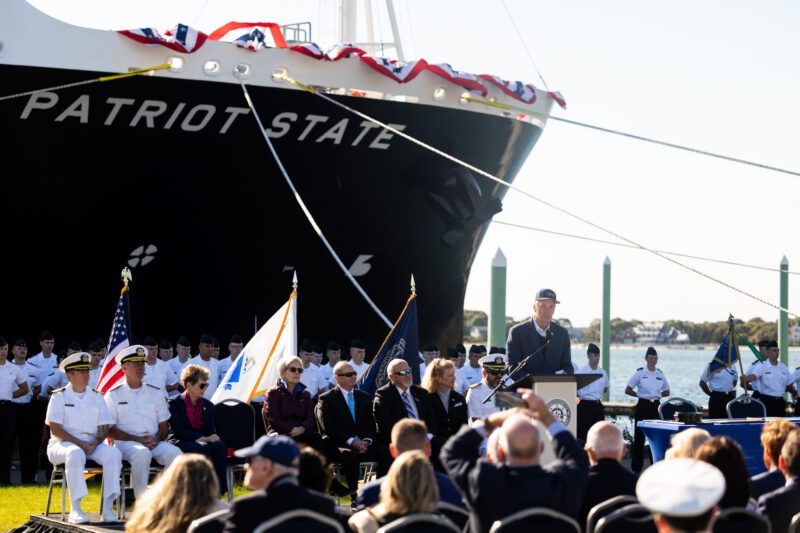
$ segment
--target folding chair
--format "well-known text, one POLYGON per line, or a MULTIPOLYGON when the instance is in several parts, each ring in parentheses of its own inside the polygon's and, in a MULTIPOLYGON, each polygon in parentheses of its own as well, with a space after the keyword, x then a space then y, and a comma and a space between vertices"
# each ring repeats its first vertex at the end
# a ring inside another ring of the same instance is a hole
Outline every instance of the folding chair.
POLYGON ((697 405, 690 401, 677 397, 672 397, 659 405, 659 417, 663 420, 673 420, 675 412, 682 412, 697 413, 699 410, 697 405))
POLYGON ((411 532, 422 531, 426 533, 460 533, 458 527, 446 517, 435 513, 417 513, 402 517, 383 526, 378 529, 376 533, 401 533, 405 531, 411 532))
POLYGON ((268 532, 278 533, 282 531, 296 531, 300 529, 306 533, 328 532, 339 533, 345 533, 343 527, 334 519, 314 511, 306 509, 296 509, 278 515, 262 523, 255 529, 253 533, 263 533, 268 532))
POLYGON ((742 395, 728 402, 726 409, 727 413, 730 418, 764 418, 768 415, 764 404, 750 395, 742 395))
POLYGON ((592 532, 600 519, 608 515, 614 511, 628 505, 638 503, 637 497, 630 495, 620 495, 601 502, 591 508, 587 516, 586 529, 587 532, 592 532))
MULTIPOLYGON (((64 463, 57 465, 53 465, 53 470, 50 477, 46 507, 44 512, 44 516, 48 516, 50 512, 51 502, 54 486, 59 482, 61 486, 61 520, 65 522, 66 516, 66 496, 67 490, 64 463)), ((103 471, 102 466, 94 461, 86 459, 84 470, 84 476, 102 475, 103 471)), ((103 499, 101 496, 101 503, 100 514, 102 514, 103 499)), ((101 495, 103 485, 104 479, 101 483, 101 495)))
POLYGON ((732 507, 720 511, 714 518, 712 522, 711 529, 712 533, 771 533, 771 523, 764 517, 754 511, 741 507, 732 507))
POLYGON ((645 507, 640 504, 636 503, 620 508, 599 520, 594 530, 594 533, 657 533, 657 528, 653 519, 652 513, 645 507))
POLYGON ((551 533, 580 533, 581 529, 577 521, 570 517, 549 508, 530 508, 512 514, 500 520, 494 522, 490 529, 490 533, 508 533, 520 531, 532 531, 536 530, 547 531, 551 533))
POLYGON ((255 441, 255 413, 253 407, 248 403, 233 399, 228 399, 214 405, 215 426, 219 436, 228 448, 227 484, 229 488, 227 495, 228 502, 232 501, 233 497, 234 471, 244 471, 245 459, 236 457, 231 453, 235 450, 251 446, 255 441))

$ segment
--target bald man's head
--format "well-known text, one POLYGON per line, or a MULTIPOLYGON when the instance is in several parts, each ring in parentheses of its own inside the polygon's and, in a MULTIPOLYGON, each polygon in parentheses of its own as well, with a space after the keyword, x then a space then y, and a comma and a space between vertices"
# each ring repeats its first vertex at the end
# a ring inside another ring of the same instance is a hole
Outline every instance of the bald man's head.
POLYGON ((513 414, 503 423, 499 446, 502 451, 507 463, 511 465, 521 465, 538 464, 542 446, 538 429, 531 418, 522 414, 513 414))
POLYGON ((613 459, 620 462, 625 450, 625 446, 620 429, 612 423, 606 421, 602 421, 593 425, 588 432, 585 448, 588 453, 593 464, 600 459, 613 459))

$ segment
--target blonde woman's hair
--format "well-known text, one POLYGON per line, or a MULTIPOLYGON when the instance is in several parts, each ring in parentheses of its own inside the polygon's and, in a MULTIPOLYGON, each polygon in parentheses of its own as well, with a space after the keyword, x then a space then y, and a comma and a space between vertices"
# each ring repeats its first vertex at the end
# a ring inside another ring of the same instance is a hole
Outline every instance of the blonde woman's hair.
POLYGON ((434 358, 427 367, 421 383, 422 388, 426 389, 429 393, 433 393, 438 390, 435 378, 440 376, 449 369, 455 370, 455 364, 451 360, 443 358, 434 358))
POLYGON ((206 380, 206 381, 210 379, 210 371, 204 367, 196 364, 191 364, 184 368, 181 373, 180 378, 183 385, 185 387, 196 384, 202 379, 206 380))
POLYGON ((169 533, 186 531, 192 521, 209 513, 216 500, 220 498, 218 481, 211 462, 201 454, 181 454, 162 473, 155 482, 136 503, 132 514, 125 527, 125 532, 144 533, 169 533))
POLYGON ((389 471, 385 482, 381 485, 380 502, 386 514, 406 515, 416 513, 429 513, 434 511, 439 498, 437 485, 433 470, 429 460, 423 452, 418 450, 412 450, 400 454, 394 461, 389 471))
POLYGON ((712 436, 705 430, 698 428, 691 428, 684 431, 681 431, 673 435, 671 439, 671 447, 665 453, 665 459, 693 458, 697 449, 712 436))

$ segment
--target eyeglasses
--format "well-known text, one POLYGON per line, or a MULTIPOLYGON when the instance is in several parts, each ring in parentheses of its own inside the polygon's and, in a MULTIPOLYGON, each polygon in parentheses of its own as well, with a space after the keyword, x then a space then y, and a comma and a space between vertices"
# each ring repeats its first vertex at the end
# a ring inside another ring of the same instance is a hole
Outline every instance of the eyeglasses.
POLYGON ((343 377, 355 377, 357 374, 357 372, 346 372, 344 373, 339 373, 336 375, 343 377))
POLYGON ((304 369, 303 368, 295 367, 288 367, 287 370, 291 372, 298 373, 303 373, 304 369))
POLYGON ((504 369, 492 369, 484 367, 487 372, 488 373, 492 375, 499 375, 503 373, 504 371, 504 369))
POLYGON ((403 370, 402 370, 394 372, 395 375, 405 376, 407 375, 411 375, 412 371, 411 369, 405 369, 403 370))
POLYGON ((204 383, 197 384, 201 390, 205 390, 208 386, 209 384, 208 382, 204 382, 204 383))

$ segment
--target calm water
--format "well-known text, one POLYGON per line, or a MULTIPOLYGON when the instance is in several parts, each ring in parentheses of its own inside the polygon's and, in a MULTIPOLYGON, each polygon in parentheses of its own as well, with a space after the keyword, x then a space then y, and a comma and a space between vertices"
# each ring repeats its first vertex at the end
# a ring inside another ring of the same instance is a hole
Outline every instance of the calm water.
MULTIPOLYGON (((698 388, 701 373, 716 353, 716 349, 694 350, 657 347, 659 355, 658 368, 665 373, 670 385, 671 396, 678 396, 706 406, 708 397, 698 388)), ((624 394, 625 387, 632 374, 640 367, 644 366, 644 355, 646 348, 612 348, 610 360, 610 379, 611 383, 609 391, 611 401, 633 401, 633 398, 624 394)), ((586 355, 585 348, 573 348, 572 353, 573 361, 580 366, 586 365, 586 355)), ((800 352, 789 351, 789 368, 792 370, 800 365, 800 352)), ((743 362, 745 370, 755 358, 749 350, 743 352, 743 362)), ((744 392, 739 386, 737 395, 744 392)))

